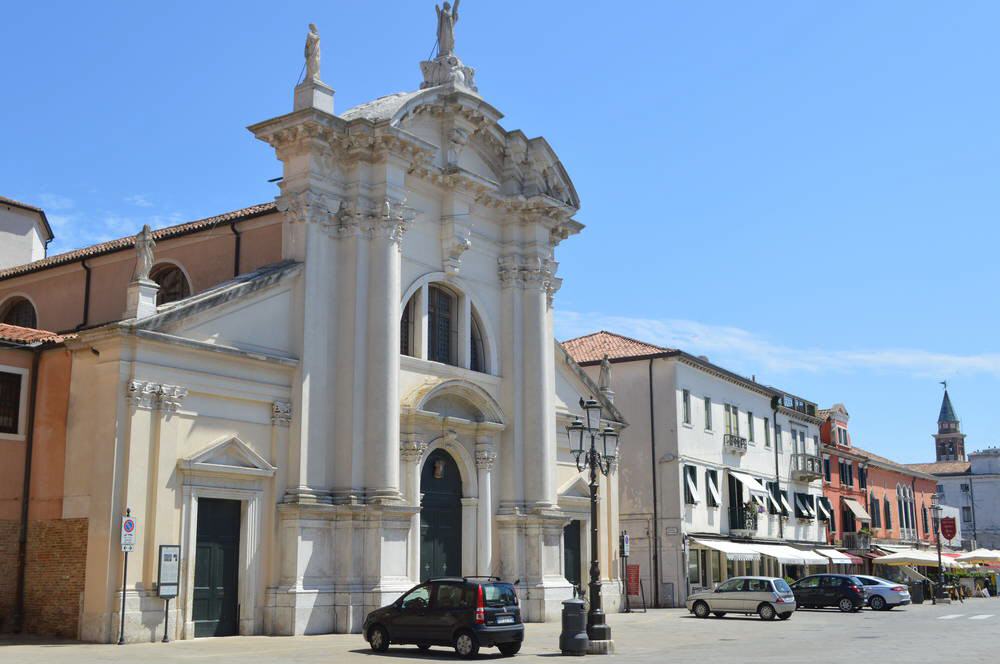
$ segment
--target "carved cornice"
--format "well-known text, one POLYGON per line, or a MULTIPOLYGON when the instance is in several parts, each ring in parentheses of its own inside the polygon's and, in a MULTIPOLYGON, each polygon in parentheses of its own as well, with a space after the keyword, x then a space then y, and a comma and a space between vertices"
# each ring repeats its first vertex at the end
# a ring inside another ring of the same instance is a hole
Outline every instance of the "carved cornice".
POLYGON ((171 413, 175 413, 188 393, 188 389, 180 386, 155 383, 149 381, 131 380, 126 384, 126 396, 132 405, 137 409, 156 410, 171 413))
POLYGON ((292 407, 290 402, 281 400, 275 400, 272 404, 272 410, 271 421, 274 426, 288 427, 290 425, 292 413, 292 407))

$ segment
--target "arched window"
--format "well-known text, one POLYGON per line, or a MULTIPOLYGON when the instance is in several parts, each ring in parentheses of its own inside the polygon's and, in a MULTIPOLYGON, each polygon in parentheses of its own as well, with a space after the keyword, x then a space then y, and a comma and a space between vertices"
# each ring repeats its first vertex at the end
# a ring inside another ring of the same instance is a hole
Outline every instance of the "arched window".
POLYGON ((34 307, 29 300, 22 298, 15 298, 4 307, 1 321, 6 324, 29 328, 37 328, 37 316, 34 307))
POLYGON ((471 345, 470 370, 478 372, 485 372, 486 363, 485 360, 485 348, 483 342, 483 337, 481 329, 481 325, 477 315, 473 313, 471 320, 471 345))
POLYGON ((183 299, 190 296, 190 286, 182 270, 174 264, 165 263, 154 267, 150 274, 150 278, 160 286, 157 295, 157 305, 165 304, 183 299))
POLYGON ((413 331, 415 316, 415 298, 412 298, 404 307, 400 322, 400 354, 408 356, 415 356, 414 329, 413 331))
POLYGON ((449 364, 456 365, 457 338, 457 298, 448 289, 433 285, 428 290, 428 360, 449 364))

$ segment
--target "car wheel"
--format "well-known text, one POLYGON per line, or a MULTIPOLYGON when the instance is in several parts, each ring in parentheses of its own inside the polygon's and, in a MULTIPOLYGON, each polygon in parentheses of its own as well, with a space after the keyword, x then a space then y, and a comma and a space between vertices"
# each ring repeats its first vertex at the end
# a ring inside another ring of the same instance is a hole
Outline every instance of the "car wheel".
POLYGON ((846 613, 854 611, 854 604, 850 598, 844 597, 839 600, 838 605, 839 610, 846 613))
POLYGON ((389 646, 389 636, 385 628, 380 625, 375 625, 369 632, 369 643, 372 650, 378 652, 385 652, 389 646))
POLYGON ((870 607, 874 610, 881 611, 886 609, 887 603, 884 598, 878 595, 874 595, 871 599, 869 603, 870 607))
POLYGON ((790 612, 786 613, 779 613, 778 616, 779 620, 787 620, 791 618, 793 614, 793 612, 790 612))
POLYGON ((774 620, 776 616, 776 612, 774 608, 771 604, 767 603, 762 603, 758 608, 757 612, 761 619, 766 621, 770 621, 774 620))
POLYGON ((520 642, 511 642, 511 643, 498 644, 498 648, 502 656, 509 657, 516 655, 520 650, 522 643, 520 642))
POLYGON ((478 640, 472 632, 466 631, 462 631, 455 637, 454 646, 456 652, 460 657, 468 659, 476 656, 479 649, 479 645, 478 640))
POLYGON ((726 614, 726 612, 718 611, 714 612, 713 611, 713 615, 718 618, 723 618, 726 614))
POLYGON ((709 607, 704 601, 697 601, 693 607, 693 612, 696 617, 701 618, 707 618, 710 612, 709 607))
POLYGON ((418 644, 417 646, 420 651, 428 651, 431 646, 428 644, 418 644))

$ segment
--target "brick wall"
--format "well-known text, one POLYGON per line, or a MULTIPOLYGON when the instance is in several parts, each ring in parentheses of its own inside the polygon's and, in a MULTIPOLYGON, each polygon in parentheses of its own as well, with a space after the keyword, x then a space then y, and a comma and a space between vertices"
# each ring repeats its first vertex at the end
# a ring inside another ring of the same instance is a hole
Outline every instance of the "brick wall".
POLYGON ((17 520, 5 520, 0 520, 0 632, 10 632, 16 592, 17 557, 19 524, 17 520))
POLYGON ((84 589, 88 527, 88 519, 81 518, 32 521, 29 525, 28 536, 25 593, 25 632, 41 635, 74 638, 78 636, 80 604, 80 597, 84 589))

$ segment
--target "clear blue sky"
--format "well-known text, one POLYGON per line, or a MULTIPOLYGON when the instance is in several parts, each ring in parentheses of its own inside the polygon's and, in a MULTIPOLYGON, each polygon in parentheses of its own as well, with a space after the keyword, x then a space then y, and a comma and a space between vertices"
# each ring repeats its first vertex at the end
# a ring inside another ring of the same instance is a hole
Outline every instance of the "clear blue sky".
MULTIPOLYGON (((1000 180, 999 4, 986 2, 550 2, 464 0, 457 30, 457 52, 476 71, 481 93, 507 115, 503 125, 546 137, 560 155, 582 197, 585 232, 561 245, 558 257, 565 284, 557 299, 560 339, 604 327, 687 350, 825 405, 841 401, 849 408, 856 443, 906 462, 930 460, 942 379, 947 379, 971 449, 997 443, 1000 414, 995 402, 1000 366, 997 349, 998 219, 1000 180)), ((307 23, 316 21, 323 36, 323 76, 337 91, 337 109, 419 85, 419 64, 434 44, 434 12, 431 0, 324 2, 16 3, 6 6, 0 28, 4 138, 0 193, 46 206, 58 236, 53 251, 136 232, 142 223, 172 224, 271 199, 280 167, 269 148, 253 139, 244 126, 289 111, 307 23)))

